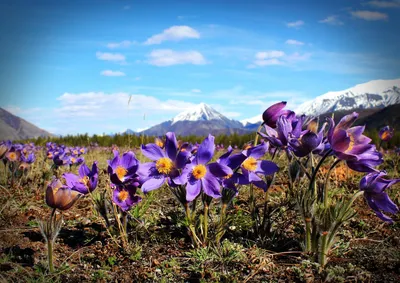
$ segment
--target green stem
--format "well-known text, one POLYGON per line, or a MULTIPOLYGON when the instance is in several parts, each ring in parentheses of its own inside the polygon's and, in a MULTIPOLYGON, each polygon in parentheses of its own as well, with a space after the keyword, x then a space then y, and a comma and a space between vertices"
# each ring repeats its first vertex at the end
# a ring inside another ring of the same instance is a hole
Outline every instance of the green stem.
POLYGON ((339 160, 338 158, 331 166, 328 171, 327 174, 324 185, 324 190, 323 199, 324 207, 327 208, 328 206, 328 192, 330 185, 330 176, 332 171, 337 165, 337 164, 341 162, 340 158, 339 160))
POLYGON ((209 207, 207 203, 205 201, 204 203, 204 245, 207 245, 208 239, 208 213, 209 207))
POLYGON ((220 242, 220 241, 225 232, 225 217, 227 206, 227 204, 223 203, 221 207, 220 218, 220 230, 219 230, 217 235, 216 236, 216 242, 219 246, 220 242))
MULTIPOLYGON (((315 189, 316 191, 315 185, 314 187, 315 183, 316 176, 317 174, 319 169, 327 157, 331 154, 332 150, 333 149, 331 149, 326 152, 326 153, 321 159, 317 165, 315 169, 316 170, 313 170, 311 178, 310 183, 309 189, 313 191, 313 193, 315 189)), ((312 161, 313 163, 313 158, 312 161)))
POLYGON ((186 217, 188 223, 191 239, 192 237, 192 241, 196 248, 199 247, 199 240, 196 234, 194 227, 192 223, 191 215, 189 205, 190 204, 186 202, 184 205, 186 217))
POLYGON ((254 146, 256 146, 258 142, 258 138, 259 138, 258 132, 262 129, 263 123, 261 123, 257 129, 256 134, 255 141, 254 142, 254 146))
POLYGON ((53 241, 52 239, 48 239, 47 243, 48 253, 48 261, 49 269, 50 273, 54 273, 53 256, 53 241))
POLYGON ((305 246, 306 252, 310 252, 312 249, 312 244, 311 237, 312 231, 311 222, 311 218, 307 218, 305 219, 306 233, 305 246))
POLYGON ((329 233, 330 232, 324 231, 321 236, 321 247, 319 259, 319 262, 322 268, 324 268, 327 262, 327 254, 328 252, 327 241, 329 233))

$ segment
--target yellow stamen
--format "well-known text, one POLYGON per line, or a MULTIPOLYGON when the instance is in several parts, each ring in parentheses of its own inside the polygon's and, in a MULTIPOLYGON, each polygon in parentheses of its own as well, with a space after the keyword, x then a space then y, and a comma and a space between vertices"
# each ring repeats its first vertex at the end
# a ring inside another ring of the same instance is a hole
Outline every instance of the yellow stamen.
POLYGON ((121 190, 123 191, 120 191, 118 195, 118 199, 121 201, 124 201, 128 198, 129 194, 126 190, 121 190))
POLYGON ((160 147, 163 148, 164 146, 164 142, 160 139, 156 138, 155 140, 155 144, 160 147))
POLYGON ((248 157, 242 164, 242 165, 246 170, 251 171, 255 171, 257 167, 257 161, 256 159, 252 157, 248 157))
POLYGON ((227 179, 228 179, 232 177, 232 174, 230 174, 226 175, 225 177, 222 178, 227 179))
POLYGON ((164 174, 169 174, 174 167, 174 165, 170 158, 165 157, 164 158, 160 158, 156 163, 156 168, 159 173, 164 174))
POLYGON ((86 176, 81 179, 80 180, 81 184, 82 182, 87 188, 89 183, 89 178, 90 177, 86 176))
POLYGON ((385 141, 389 139, 390 139, 390 134, 392 134, 388 131, 386 131, 382 134, 382 138, 381 139, 385 141))
POLYGON ((204 177, 205 176, 207 171, 205 166, 202 164, 198 164, 200 165, 196 165, 193 169, 192 174, 194 178, 198 180, 204 177))
POLYGON ((120 166, 118 166, 115 170, 115 172, 117 176, 119 179, 120 180, 122 181, 125 176, 126 175, 128 171, 124 167, 120 166))
POLYGON ((84 149, 82 147, 80 150, 81 153, 84 153, 84 149))
POLYGON ((11 161, 15 161, 17 158, 17 156, 15 152, 10 152, 8 156, 11 161))
POLYGON ((74 149, 73 154, 77 155, 79 153, 77 152, 79 151, 75 150, 74 149))
POLYGON ((353 148, 355 144, 354 138, 353 135, 350 134, 349 136, 350 138, 350 142, 348 147, 346 151, 347 152, 351 151, 353 148))
POLYGON ((76 161, 76 159, 72 157, 71 160, 72 163, 75 163, 76 161))

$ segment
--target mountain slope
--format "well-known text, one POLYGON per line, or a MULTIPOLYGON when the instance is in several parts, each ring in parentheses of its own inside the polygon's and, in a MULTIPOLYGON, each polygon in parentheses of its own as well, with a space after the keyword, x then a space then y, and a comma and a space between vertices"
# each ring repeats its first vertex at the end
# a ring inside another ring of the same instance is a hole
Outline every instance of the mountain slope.
POLYGON ((362 109, 381 108, 400 103, 400 79, 393 80, 375 80, 364 83, 342 91, 329 92, 302 104, 294 111, 299 114, 305 114, 309 116, 318 116, 322 114, 339 111, 347 111, 355 109, 362 109))
POLYGON ((239 121, 229 119, 208 105, 200 102, 200 104, 179 114, 171 120, 162 123, 154 126, 142 132, 147 135, 163 135, 169 131, 173 131, 177 135, 187 136, 188 135, 207 135, 210 133, 215 135, 220 134, 247 133, 247 132, 239 121))
POLYGON ((10 113, 2 108, 0 108, 0 139, 5 140, 9 139, 12 140, 18 140, 37 137, 42 136, 53 136, 48 132, 41 129, 21 118, 10 113))

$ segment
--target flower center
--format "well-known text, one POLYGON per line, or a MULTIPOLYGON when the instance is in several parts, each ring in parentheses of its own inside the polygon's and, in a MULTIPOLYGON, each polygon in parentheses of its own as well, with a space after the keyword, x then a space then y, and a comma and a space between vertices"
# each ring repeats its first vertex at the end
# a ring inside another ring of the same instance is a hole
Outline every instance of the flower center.
POLYGON ((385 131, 382 135, 382 138, 381 139, 385 141, 389 139, 390 139, 391 133, 389 131, 385 131))
POLYGON ((232 174, 229 174, 225 176, 224 175, 223 179, 228 179, 232 177, 232 174))
POLYGON ((156 168, 159 173, 164 174, 169 174, 173 168, 174 166, 173 162, 168 158, 164 157, 157 160, 156 164, 156 168))
POLYGON ((347 152, 351 151, 353 148, 355 144, 355 143, 353 135, 349 135, 350 139, 350 142, 348 147, 346 151, 347 152))
POLYGON ((158 139, 156 139, 155 142, 155 144, 161 148, 165 147, 164 146, 164 144, 162 140, 158 139))
POLYGON ((76 161, 76 159, 72 157, 71 160, 72 163, 75 163, 76 161))
POLYGON ((17 157, 16 153, 14 152, 10 152, 9 154, 9 158, 11 161, 15 161, 17 157))
POLYGON ((126 190, 123 190, 119 192, 118 197, 118 198, 121 202, 124 201, 128 198, 129 194, 126 190))
POLYGON ((248 157, 242 164, 243 168, 244 168, 249 171, 255 171, 257 167, 257 161, 256 159, 252 157, 248 157))
POLYGON ((79 150, 81 151, 79 152, 84 153, 84 149, 83 148, 79 150))
POLYGON ((80 178, 80 182, 82 183, 87 187, 88 187, 89 181, 89 177, 88 176, 84 176, 81 180, 80 178))
POLYGON ((73 153, 74 155, 78 155, 78 151, 76 150, 74 150, 73 153))
POLYGON ((200 165, 196 165, 193 169, 192 174, 194 178, 198 180, 204 177, 205 176, 207 171, 205 166, 202 164, 198 164, 200 165))
POLYGON ((124 167, 120 166, 118 166, 115 170, 115 172, 117 176, 119 179, 120 180, 122 181, 125 176, 126 175, 128 171, 124 167))

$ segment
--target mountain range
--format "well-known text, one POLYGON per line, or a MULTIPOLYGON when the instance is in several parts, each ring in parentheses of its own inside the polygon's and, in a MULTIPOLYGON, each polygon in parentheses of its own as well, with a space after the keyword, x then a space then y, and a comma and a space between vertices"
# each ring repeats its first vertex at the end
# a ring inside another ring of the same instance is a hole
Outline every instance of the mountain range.
POLYGON ((2 108, 0 108, 0 140, 20 140, 30 138, 34 138, 42 136, 43 137, 52 136, 52 134, 44 130, 39 128, 23 119, 19 117, 14 115, 2 108))
MULTIPOLYGON (((328 92, 302 104, 294 111, 298 114, 303 114, 313 117, 322 117, 331 116, 334 112, 336 121, 345 115, 353 111, 357 111, 360 115, 358 123, 362 123, 367 122, 367 128, 373 128, 380 127, 386 124, 395 125, 400 122, 400 79, 393 80, 375 80, 360 84, 342 91, 328 92)), ((181 136, 195 135, 204 136, 210 133, 214 135, 226 134, 230 135, 235 133, 240 134, 244 134, 254 132, 262 121, 262 113, 258 114, 257 116, 239 121, 230 119, 208 105, 204 103, 200 103, 193 108, 187 110, 179 114, 173 118, 140 132, 135 132, 129 129, 123 133, 132 135, 141 134, 156 136, 164 135, 167 132, 172 131, 181 136)), ((42 136, 51 136, 51 134, 16 116, 1 108, 0 109, 0 139, 9 139, 16 140, 42 136)))

